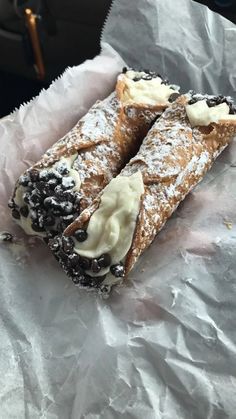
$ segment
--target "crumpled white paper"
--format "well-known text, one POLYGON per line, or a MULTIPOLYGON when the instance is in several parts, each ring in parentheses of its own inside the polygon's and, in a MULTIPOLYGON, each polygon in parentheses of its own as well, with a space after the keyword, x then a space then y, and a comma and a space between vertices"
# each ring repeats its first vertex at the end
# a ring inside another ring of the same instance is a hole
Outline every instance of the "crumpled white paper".
MULTIPOLYGON (((0 246, 0 418, 15 419, 115 419, 120 418, 131 419, 234 419, 236 410, 236 335, 235 331, 236 315, 236 146, 235 141, 222 155, 200 185, 184 201, 151 246, 139 261, 125 286, 115 289, 109 300, 103 301, 97 296, 77 289, 68 280, 44 245, 22 237, 17 244, 0 246)), ((6 204, 16 178, 25 167, 38 158, 44 150, 67 131, 97 98, 103 98, 113 89, 115 77, 124 61, 107 45, 112 46, 130 66, 154 68, 174 82, 181 84, 183 92, 189 88, 202 91, 235 95, 236 72, 235 31, 234 25, 191 1, 153 0, 117 0, 113 6, 104 30, 102 55, 78 67, 70 69, 45 92, 29 104, 0 122, 1 146, 0 160, 2 179, 0 190, 1 229, 13 229, 6 204)))

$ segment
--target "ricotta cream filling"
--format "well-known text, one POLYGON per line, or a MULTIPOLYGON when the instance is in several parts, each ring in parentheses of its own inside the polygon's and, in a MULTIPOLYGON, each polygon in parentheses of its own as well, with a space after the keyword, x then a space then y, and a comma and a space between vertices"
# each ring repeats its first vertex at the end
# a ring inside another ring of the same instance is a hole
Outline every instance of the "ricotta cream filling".
POLYGON ((220 104, 212 107, 208 107, 206 100, 200 100, 195 103, 191 105, 186 105, 186 112, 189 120, 192 127, 199 126, 207 126, 214 121, 215 123, 222 119, 236 120, 236 115, 229 115, 229 106, 225 103, 220 104))
MULTIPOLYGON (((112 180, 104 189, 99 207, 90 218, 87 229, 88 237, 85 242, 78 242, 75 238, 75 245, 74 249, 76 253, 82 256, 90 258, 96 258, 105 253, 109 254, 111 258, 111 265, 118 263, 124 259, 129 250, 132 243, 133 237, 140 208, 140 200, 141 196, 144 192, 144 186, 141 172, 139 171, 130 176, 118 176, 112 180)), ((99 275, 103 275, 109 271, 109 267, 100 271, 99 275)), ((89 275, 97 276, 92 273, 89 275)))
POLYGON ((125 73, 126 78, 125 82, 125 86, 123 98, 123 103, 128 104, 137 103, 151 105, 168 104, 168 100, 171 94, 178 93, 178 87, 172 88, 171 89, 170 85, 161 84, 163 80, 159 77, 156 77, 150 80, 141 79, 137 81, 132 80, 137 76, 138 77, 147 74, 143 72, 135 72, 131 70, 125 73))

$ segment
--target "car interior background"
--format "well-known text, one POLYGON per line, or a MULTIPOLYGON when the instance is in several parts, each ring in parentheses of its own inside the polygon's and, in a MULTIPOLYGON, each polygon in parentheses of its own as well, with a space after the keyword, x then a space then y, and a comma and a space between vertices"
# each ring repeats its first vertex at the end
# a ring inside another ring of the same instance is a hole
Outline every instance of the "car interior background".
MULTIPOLYGON (((1 0, 0 7, 0 117, 4 117, 25 102, 36 96, 43 87, 48 87, 52 80, 59 76, 68 66, 78 65, 86 59, 94 57, 100 50, 100 38, 103 25, 112 2, 112 0, 104 0, 100 1, 90 0, 83 1, 75 0, 60 1, 56 0, 1 0)), ((236 23, 236 2, 232 0, 197 1, 206 5, 213 10, 221 14, 236 23)))

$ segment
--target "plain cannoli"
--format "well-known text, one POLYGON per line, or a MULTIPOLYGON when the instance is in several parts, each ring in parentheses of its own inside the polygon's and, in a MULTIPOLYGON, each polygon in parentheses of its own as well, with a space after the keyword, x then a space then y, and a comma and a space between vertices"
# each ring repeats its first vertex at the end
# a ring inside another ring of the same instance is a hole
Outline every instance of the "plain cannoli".
POLYGON ((64 230, 110 181, 113 177, 117 175, 127 162, 136 152, 154 119, 174 100, 178 89, 153 72, 140 72, 124 69, 123 73, 118 76, 116 91, 106 99, 95 104, 90 110, 75 126, 71 131, 50 148, 36 164, 27 170, 18 180, 9 206, 12 210, 12 216, 27 234, 45 237, 50 237, 64 230))
POLYGON ((65 231, 62 237, 56 237, 50 241, 50 247, 63 268, 76 285, 90 289, 97 289, 101 292, 109 293, 111 286, 126 277, 144 250, 150 245, 157 234, 179 204, 210 168, 217 157, 229 143, 236 133, 236 110, 230 97, 198 95, 191 93, 181 96, 169 107, 155 123, 148 133, 142 144, 138 153, 125 167, 118 176, 111 181, 94 201, 65 231))

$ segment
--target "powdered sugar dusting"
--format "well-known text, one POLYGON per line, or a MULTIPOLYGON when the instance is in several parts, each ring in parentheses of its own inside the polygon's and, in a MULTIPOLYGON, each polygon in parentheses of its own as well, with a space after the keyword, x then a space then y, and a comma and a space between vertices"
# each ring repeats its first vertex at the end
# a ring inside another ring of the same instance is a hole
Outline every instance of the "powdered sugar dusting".
POLYGON ((160 118, 154 125, 143 142, 137 155, 135 156, 121 173, 124 175, 130 174, 137 170, 141 170, 146 179, 152 179, 151 183, 157 183, 160 181, 166 184, 164 188, 165 194, 168 198, 178 195, 177 187, 181 185, 187 175, 193 172, 198 175, 202 173, 210 156, 208 151, 203 147, 199 139, 193 136, 193 131, 186 116, 185 106, 175 103, 172 107, 168 108, 160 118))
POLYGON ((75 126, 71 131, 62 138, 47 151, 37 166, 49 166, 54 162, 62 155, 65 157, 73 154, 80 150, 81 148, 94 146, 98 143, 113 136, 119 113, 118 112, 120 105, 114 92, 104 100, 96 102, 89 111, 75 126))
POLYGON ((113 93, 102 102, 97 103, 88 114, 85 115, 80 122, 82 126, 81 133, 81 137, 90 140, 92 137, 94 141, 101 139, 101 135, 108 138, 112 136, 114 131, 116 122, 118 117, 118 113, 117 111, 120 106, 115 93, 113 93), (106 122, 109 121, 109 124, 106 122))
POLYGON ((111 155, 115 156, 119 161, 119 149, 111 141, 110 143, 105 143, 97 145, 95 150, 89 150, 85 152, 81 152, 74 163, 74 169, 79 171, 81 180, 94 176, 99 175, 105 171, 107 172, 111 171, 111 174, 115 169, 116 164, 112 168, 111 161, 111 155))

